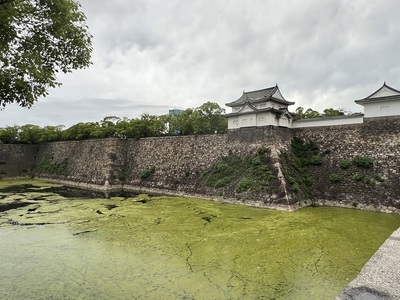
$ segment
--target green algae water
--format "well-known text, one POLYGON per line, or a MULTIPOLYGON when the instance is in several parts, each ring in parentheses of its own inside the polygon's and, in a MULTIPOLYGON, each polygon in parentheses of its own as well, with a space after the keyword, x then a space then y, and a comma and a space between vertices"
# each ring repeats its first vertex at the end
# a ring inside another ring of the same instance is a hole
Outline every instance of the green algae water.
POLYGON ((395 215, 336 208, 307 208, 294 212, 276 211, 182 197, 151 197, 144 195, 128 198, 119 197, 99 198, 65 197, 43 182, 34 180, 8 181, 2 180, 0 186, 0 299, 332 299, 357 275, 361 268, 391 233, 400 226, 400 215, 395 215))

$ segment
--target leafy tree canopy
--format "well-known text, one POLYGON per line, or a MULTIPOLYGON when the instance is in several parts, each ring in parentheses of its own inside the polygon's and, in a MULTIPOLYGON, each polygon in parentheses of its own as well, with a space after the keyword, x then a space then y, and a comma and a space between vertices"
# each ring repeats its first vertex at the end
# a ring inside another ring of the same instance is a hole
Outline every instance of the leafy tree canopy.
POLYGON ((66 129, 62 125, 56 126, 46 126, 42 128, 36 125, 29 124, 21 126, 8 126, 4 128, 0 128, 0 143, 11 144, 15 143, 30 144, 34 144, 46 142, 66 140, 78 140, 104 138, 139 139, 145 137, 150 137, 172 135, 183 135, 204 134, 225 133, 227 130, 227 120, 223 114, 224 110, 217 104, 212 102, 208 102, 194 109, 189 108, 178 114, 156 116, 145 113, 138 118, 129 119, 112 116, 108 116, 99 122, 94 122, 78 123, 66 129))
POLYGON ((80 4, 73 0, 0 0, 0 109, 11 103, 16 103, 20 106, 30 108, 39 97, 48 95, 48 89, 60 86, 55 75, 59 72, 67 73, 73 70, 89 67, 92 49, 91 37, 86 24, 86 17, 80 10, 80 4))
POLYGON ((301 119, 313 118, 322 117, 328 117, 346 115, 351 115, 352 113, 353 112, 346 111, 342 108, 338 109, 332 108, 327 108, 323 110, 323 114, 310 108, 309 107, 306 111, 303 107, 297 107, 295 110, 295 118, 296 120, 301 119))

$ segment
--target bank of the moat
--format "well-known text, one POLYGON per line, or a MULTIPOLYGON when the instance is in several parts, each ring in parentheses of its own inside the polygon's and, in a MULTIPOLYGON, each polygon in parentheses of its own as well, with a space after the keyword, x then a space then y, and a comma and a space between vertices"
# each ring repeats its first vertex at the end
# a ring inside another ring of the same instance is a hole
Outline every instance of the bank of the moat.
POLYGON ((208 198, 247 203, 251 205, 292 209, 309 205, 320 204, 389 212, 400 212, 400 187, 397 182, 400 171, 400 118, 380 119, 370 119, 361 124, 339 126, 290 129, 270 126, 235 130, 223 135, 187 136, 148 138, 137 140, 125 140, 115 139, 59 142, 37 145, 0 145, 0 172, 2 177, 31 176, 49 179, 82 187, 109 190, 130 190, 182 195, 199 195, 208 198))
POLYGON ((11 181, 0 180, 0 204, 20 202, 27 205, 0 211, 0 270, 0 299, 223 299, 333 299, 354 278, 365 263, 392 232, 400 226, 400 215, 328 207, 306 208, 293 212, 258 209, 191 198, 141 195, 135 196, 100 198, 96 195, 80 194, 70 189, 65 189, 36 180, 11 181))

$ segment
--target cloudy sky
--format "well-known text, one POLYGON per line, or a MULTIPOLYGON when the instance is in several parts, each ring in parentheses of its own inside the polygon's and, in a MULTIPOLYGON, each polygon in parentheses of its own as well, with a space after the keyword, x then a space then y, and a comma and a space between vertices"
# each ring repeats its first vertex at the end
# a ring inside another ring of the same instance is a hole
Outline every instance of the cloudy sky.
POLYGON ((51 91, 48 97, 40 99, 31 110, 10 105, 0 113, 0 127, 17 124, 57 125, 62 124, 68 127, 79 122, 99 121, 106 116, 137 117, 144 113, 163 114, 174 108, 195 108, 208 101, 216 102, 222 106, 240 97, 241 92, 270 87, 278 84, 283 95, 287 100, 296 102, 291 111, 300 106, 321 111, 327 107, 342 108, 354 112, 362 112, 362 107, 354 103, 355 99, 364 98, 382 86, 384 81, 393 88, 400 89, 400 1, 396 0, 273 0, 167 0, 125 0, 103 1, 81 0, 82 9, 87 15, 89 28, 94 40, 93 65, 89 68, 58 77, 64 85, 51 91))

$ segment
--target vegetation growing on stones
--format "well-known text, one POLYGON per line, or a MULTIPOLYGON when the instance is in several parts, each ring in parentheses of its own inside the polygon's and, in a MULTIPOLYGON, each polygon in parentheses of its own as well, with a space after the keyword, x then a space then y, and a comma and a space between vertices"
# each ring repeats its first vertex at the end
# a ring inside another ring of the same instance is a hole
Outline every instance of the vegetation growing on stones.
POLYGON ((337 174, 333 173, 335 174, 331 174, 329 178, 329 180, 333 183, 337 183, 342 181, 343 179, 341 175, 337 174))
POLYGON ((150 166, 142 170, 139 175, 140 175, 140 178, 144 180, 145 179, 149 178, 150 176, 154 174, 156 169, 154 165, 150 166))
POLYGON ((354 175, 354 180, 358 182, 362 181, 364 179, 364 175, 358 173, 354 175))
POLYGON ((68 158, 66 158, 60 161, 54 161, 54 160, 52 156, 46 156, 40 163, 36 168, 36 172, 40 174, 48 174, 63 175, 67 175, 68 158))
POLYGON ((359 183, 363 183, 368 186, 374 186, 378 182, 383 182, 384 180, 382 176, 378 173, 372 174, 372 169, 374 164, 372 159, 368 157, 358 155, 349 160, 344 160, 340 161, 338 165, 342 171, 337 174, 330 174, 330 181, 333 183, 337 183, 342 181, 346 182, 349 180, 359 183), (346 170, 345 174, 342 172, 346 170))
POLYGON ((284 175, 287 181, 290 185, 291 190, 300 197, 304 199, 314 199, 313 190, 313 183, 309 171, 310 165, 319 165, 323 163, 323 158, 319 153, 319 146, 313 141, 305 141, 296 137, 292 139, 290 150, 281 153, 281 159, 284 175))
POLYGON ((255 153, 248 155, 242 158, 231 151, 227 155, 222 157, 216 162, 212 168, 204 173, 203 176, 206 186, 218 189, 230 187, 237 193, 240 194, 249 191, 257 192, 268 191, 273 187, 272 181, 276 179, 276 177, 271 170, 270 153, 269 149, 263 146, 260 146, 255 153))
POLYGON ((121 183, 125 182, 127 174, 127 166, 125 165, 123 165, 120 170, 118 174, 118 179, 121 183))
POLYGON ((372 159, 368 158, 369 157, 359 156, 355 156, 352 161, 354 165, 355 165, 362 168, 368 169, 373 167, 373 163, 372 159))
POLYGON ((384 180, 380 174, 374 174, 373 177, 373 179, 379 182, 383 182, 384 180))
POLYGON ((347 160, 344 160, 340 162, 340 168, 344 170, 348 169, 351 165, 351 161, 347 160))
POLYGON ((323 162, 323 157, 319 155, 313 155, 310 160, 310 164, 315 165, 321 165, 323 162))

